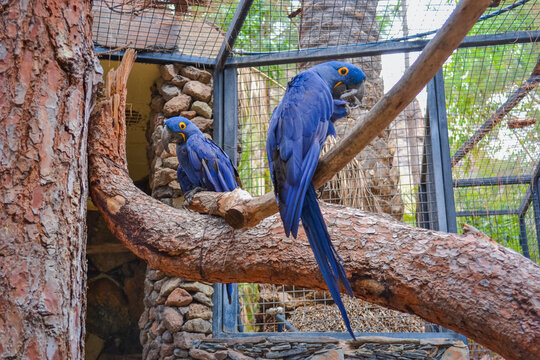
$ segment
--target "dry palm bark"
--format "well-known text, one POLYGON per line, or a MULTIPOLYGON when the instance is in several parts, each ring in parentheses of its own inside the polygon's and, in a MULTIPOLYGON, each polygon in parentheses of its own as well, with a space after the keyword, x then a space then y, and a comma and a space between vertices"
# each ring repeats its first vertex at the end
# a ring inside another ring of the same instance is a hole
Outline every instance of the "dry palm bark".
POLYGON ((1 2, 0 8, 0 112, 0 358, 59 359, 78 359, 83 357, 86 301, 86 263, 85 259, 87 184, 87 126, 94 93, 95 61, 91 36, 90 2, 72 2, 56 0, 39 1, 1 2))

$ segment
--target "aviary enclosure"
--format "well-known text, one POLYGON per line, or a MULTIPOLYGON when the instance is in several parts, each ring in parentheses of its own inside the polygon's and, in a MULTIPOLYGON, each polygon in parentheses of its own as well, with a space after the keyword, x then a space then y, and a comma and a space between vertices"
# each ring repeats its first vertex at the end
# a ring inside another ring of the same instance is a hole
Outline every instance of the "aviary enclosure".
MULTIPOLYGON (((538 263, 540 259, 540 94, 537 87, 540 78, 539 47, 540 5, 534 1, 495 1, 422 94, 383 132, 346 167, 319 191, 322 201, 356 207, 389 216, 415 226, 451 232, 478 231, 538 263)), ((368 111, 414 60, 454 8, 455 1, 357 0, 266 0, 214 1, 208 0, 142 1, 94 0, 94 38, 96 50, 104 58, 120 58, 126 48, 138 49, 138 62, 165 64, 191 64, 213 71, 213 139, 237 162, 244 188, 256 197, 271 190, 264 145, 268 121, 291 76, 317 62, 333 59, 346 59, 361 66, 367 74, 366 92, 362 103, 337 125, 339 138, 368 111)), ((330 332, 339 337, 344 327, 329 295, 323 292, 283 285, 238 284, 234 305, 216 302, 214 312, 214 334, 236 336, 265 332, 330 332)), ((359 300, 347 299, 346 304, 355 332, 404 337, 425 337, 444 330, 415 317, 368 304, 359 300)))

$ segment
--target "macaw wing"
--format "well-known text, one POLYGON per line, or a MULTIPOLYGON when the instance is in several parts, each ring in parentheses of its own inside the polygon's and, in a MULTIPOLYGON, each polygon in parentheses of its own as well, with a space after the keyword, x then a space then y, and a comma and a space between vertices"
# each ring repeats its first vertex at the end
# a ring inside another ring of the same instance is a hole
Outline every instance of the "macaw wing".
POLYGON ((269 165, 281 217, 283 221, 286 234, 292 233, 296 238, 304 198, 317 164, 322 145, 328 133, 334 105, 330 90, 320 77, 312 72, 306 71, 292 79, 282 100, 272 115, 267 142, 267 152, 269 160, 269 165))
POLYGON ((204 188, 213 191, 220 192, 233 191, 238 185, 235 176, 237 173, 229 158, 215 143, 203 136, 193 136, 188 139, 188 155, 190 162, 198 173, 204 184, 204 188))

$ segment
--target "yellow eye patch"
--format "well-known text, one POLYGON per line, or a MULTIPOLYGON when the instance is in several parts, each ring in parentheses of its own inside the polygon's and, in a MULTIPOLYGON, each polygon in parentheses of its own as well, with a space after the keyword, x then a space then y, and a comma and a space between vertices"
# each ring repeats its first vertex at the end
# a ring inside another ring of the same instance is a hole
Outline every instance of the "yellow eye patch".
POLYGON ((347 75, 349 71, 350 70, 346 67, 342 67, 338 69, 339 74, 343 76, 347 75))
POLYGON ((179 125, 180 129, 183 130, 186 128, 186 124, 183 122, 182 121, 179 125))

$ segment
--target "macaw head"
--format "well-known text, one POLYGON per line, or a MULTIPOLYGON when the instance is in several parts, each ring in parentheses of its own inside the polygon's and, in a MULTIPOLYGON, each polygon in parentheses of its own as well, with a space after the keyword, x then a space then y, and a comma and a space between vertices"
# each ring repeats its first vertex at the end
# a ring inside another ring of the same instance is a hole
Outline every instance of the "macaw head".
POLYGON ((165 150, 168 152, 168 144, 172 142, 179 144, 186 142, 189 137, 194 134, 201 134, 200 129, 192 122, 188 119, 180 116, 176 116, 167 119, 164 123, 161 139, 165 150))
POLYGON ((314 71, 325 81, 331 90, 334 98, 344 100, 354 104, 359 105, 364 93, 364 88, 366 76, 360 68, 352 64, 339 61, 331 61, 316 65, 311 69, 314 71))

